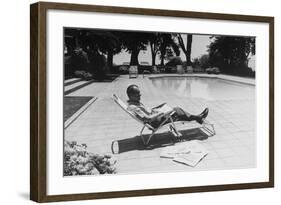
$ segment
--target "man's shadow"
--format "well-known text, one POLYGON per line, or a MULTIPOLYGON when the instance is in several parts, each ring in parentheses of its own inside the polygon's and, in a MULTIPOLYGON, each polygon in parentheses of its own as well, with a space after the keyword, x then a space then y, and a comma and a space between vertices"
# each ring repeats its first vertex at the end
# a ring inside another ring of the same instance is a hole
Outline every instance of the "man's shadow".
MULTIPOLYGON (((117 154, 135 150, 151 150, 157 148, 173 145, 176 143, 179 143, 184 141, 197 140, 206 140, 209 136, 199 128, 195 128, 191 129, 183 130, 179 131, 182 135, 180 141, 175 141, 175 137, 169 132, 158 133, 153 136, 147 146, 145 146, 141 137, 142 136, 137 136, 130 138, 125 139, 112 142, 112 153, 117 154)), ((148 139, 149 135, 150 134, 144 134, 143 137, 146 141, 148 139)))

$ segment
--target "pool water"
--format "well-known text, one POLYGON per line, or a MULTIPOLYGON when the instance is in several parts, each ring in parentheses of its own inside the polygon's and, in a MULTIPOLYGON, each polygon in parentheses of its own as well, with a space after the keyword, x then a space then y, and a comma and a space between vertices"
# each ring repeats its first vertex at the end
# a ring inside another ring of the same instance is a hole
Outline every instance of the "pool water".
POLYGON ((157 90, 166 94, 179 97, 190 98, 202 98, 206 100, 227 100, 250 99, 255 99, 255 86, 242 83, 239 83, 227 80, 220 79, 216 78, 198 77, 157 77, 155 78, 151 78, 152 83, 157 90))

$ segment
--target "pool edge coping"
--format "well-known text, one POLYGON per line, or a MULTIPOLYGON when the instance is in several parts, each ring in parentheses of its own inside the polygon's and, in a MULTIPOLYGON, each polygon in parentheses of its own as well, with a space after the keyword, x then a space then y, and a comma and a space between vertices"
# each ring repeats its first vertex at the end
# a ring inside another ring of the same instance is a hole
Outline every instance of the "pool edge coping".
MULTIPOLYGON (((170 74, 166 75, 166 74, 161 75, 162 74, 158 75, 148 76, 149 79, 157 78, 172 77, 191 77, 208 78, 217 79, 226 80, 239 83, 255 86, 255 79, 254 82, 246 82, 240 79, 229 79, 237 76, 228 76, 231 78, 229 78, 226 76, 213 75, 199 74, 170 74)), ((242 77, 236 77, 239 78, 244 78, 242 77)))

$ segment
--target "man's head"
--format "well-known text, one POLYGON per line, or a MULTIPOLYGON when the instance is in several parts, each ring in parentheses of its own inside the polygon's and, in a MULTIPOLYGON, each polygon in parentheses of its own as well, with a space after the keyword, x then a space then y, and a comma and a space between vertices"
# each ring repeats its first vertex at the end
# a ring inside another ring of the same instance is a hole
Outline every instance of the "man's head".
POLYGON ((140 100, 141 94, 138 86, 133 84, 133 85, 128 86, 127 91, 127 95, 130 101, 137 102, 141 101, 140 100))

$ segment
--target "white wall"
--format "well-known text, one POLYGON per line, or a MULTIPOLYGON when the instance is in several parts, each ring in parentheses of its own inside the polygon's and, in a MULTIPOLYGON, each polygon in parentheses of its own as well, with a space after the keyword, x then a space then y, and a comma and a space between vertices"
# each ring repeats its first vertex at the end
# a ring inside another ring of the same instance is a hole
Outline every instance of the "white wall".
MULTIPOLYGON (((0 198, 1 204, 31 204, 32 202, 28 201, 29 183, 29 4, 35 1, 17 0, 12 0, 8 1, 2 1, 0 14, 1 16, 1 43, 0 56, 1 78, 0 82, 1 96, 0 116, 1 122, 0 136, 1 140, 0 149, 0 190, 0 198)), ((281 85, 280 74, 280 57, 280 23, 281 14, 276 2, 276 0, 215 0, 175 0, 171 1, 163 0, 144 0, 140 1, 134 0, 93 0, 71 1, 59 0, 62 2, 67 2, 108 5, 139 7, 210 12, 232 13, 254 15, 264 15, 275 16, 275 74, 276 78, 275 90, 279 90, 281 85)), ((231 205, 256 203, 259 204, 276 204, 279 197, 280 199, 280 166, 279 157, 281 153, 279 150, 281 129, 278 125, 280 122, 280 92, 275 92, 276 118, 276 129, 275 133, 276 139, 276 188, 272 189, 248 190, 217 192, 162 196, 130 198, 120 199, 110 199, 94 201, 72 202, 70 204, 90 204, 94 203, 102 205, 113 204, 145 204, 153 202, 155 204, 226 204, 231 205)))

